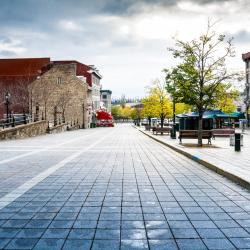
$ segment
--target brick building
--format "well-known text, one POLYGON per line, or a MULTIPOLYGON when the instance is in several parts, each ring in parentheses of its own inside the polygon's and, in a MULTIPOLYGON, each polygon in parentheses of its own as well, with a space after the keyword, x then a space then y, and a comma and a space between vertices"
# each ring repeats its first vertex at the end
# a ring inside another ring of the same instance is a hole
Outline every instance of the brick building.
MULTIPOLYGON (((52 124, 56 124, 64 122, 70 124, 77 123, 82 127, 87 128, 92 120, 95 109, 98 109, 98 99, 96 99, 96 85, 100 87, 100 81, 101 77, 99 73, 94 67, 83 64, 76 61, 51 61, 50 58, 26 58, 22 59, 0 59, 0 119, 4 117, 6 113, 4 102, 5 93, 10 93, 10 108, 11 113, 16 114, 24 113, 32 115, 33 119, 46 119, 52 124)), ((100 103, 100 94, 99 101, 100 103)))

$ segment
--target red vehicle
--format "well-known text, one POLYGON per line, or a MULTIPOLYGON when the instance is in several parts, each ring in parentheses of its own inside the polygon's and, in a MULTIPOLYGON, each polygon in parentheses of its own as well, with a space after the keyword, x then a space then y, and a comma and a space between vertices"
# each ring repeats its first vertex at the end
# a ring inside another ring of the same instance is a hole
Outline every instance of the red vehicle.
POLYGON ((97 127, 112 127, 114 126, 113 119, 112 115, 105 111, 101 110, 96 112, 97 122, 97 127))

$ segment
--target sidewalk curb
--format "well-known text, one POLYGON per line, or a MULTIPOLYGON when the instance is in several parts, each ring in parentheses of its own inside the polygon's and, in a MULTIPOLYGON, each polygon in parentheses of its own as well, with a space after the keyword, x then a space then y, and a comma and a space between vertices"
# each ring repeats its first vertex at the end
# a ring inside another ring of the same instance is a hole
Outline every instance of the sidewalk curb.
POLYGON ((174 146, 160 140, 156 138, 142 130, 138 128, 137 128, 140 132, 152 139, 166 146, 179 153, 196 162, 213 171, 227 178, 237 184, 249 190, 250 190, 250 183, 247 181, 236 175, 222 169, 213 164, 210 163, 197 157, 174 146))

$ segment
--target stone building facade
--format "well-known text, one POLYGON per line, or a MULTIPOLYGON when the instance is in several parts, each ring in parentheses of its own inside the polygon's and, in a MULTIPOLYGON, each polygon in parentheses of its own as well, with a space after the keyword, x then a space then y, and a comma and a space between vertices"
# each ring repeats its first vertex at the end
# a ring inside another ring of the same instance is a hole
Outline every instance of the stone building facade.
POLYGON ((84 78, 80 78, 76 76, 76 69, 77 65, 73 62, 68 64, 55 64, 51 66, 51 68, 44 73, 37 77, 35 81, 30 84, 29 88, 32 95, 32 100, 30 110, 32 110, 32 114, 37 120, 44 119, 48 121, 51 126, 57 125, 63 123, 69 124, 69 126, 78 124, 81 128, 87 128, 89 125, 89 114, 86 109, 87 105, 87 95, 88 89, 86 81, 84 78))
POLYGON ((6 120, 7 109, 5 106, 5 99, 6 94, 10 94, 10 99, 9 112, 12 117, 23 116, 27 115, 35 121, 43 119, 48 121, 48 125, 52 126, 63 123, 71 125, 79 125, 79 127, 86 128, 90 127, 90 123, 94 121, 95 113, 100 107, 100 84, 101 76, 96 68, 92 65, 86 65, 74 60, 60 61, 51 61, 50 58, 18 58, 16 59, 0 59, 0 94, 0 119, 6 120))

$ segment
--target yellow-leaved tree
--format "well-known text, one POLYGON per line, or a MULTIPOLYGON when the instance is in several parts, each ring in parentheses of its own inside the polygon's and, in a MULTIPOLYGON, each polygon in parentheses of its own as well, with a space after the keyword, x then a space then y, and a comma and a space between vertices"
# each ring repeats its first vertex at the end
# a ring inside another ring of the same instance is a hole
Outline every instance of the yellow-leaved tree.
POLYGON ((157 100, 154 95, 150 95, 147 97, 143 98, 141 102, 142 102, 143 107, 141 112, 141 116, 148 119, 149 124, 151 127, 151 118, 156 117, 157 117, 156 107, 157 105, 157 100))
POLYGON ((158 79, 157 79, 155 80, 154 80, 152 85, 149 89, 149 95, 146 102, 146 110, 142 112, 148 113, 147 117, 151 117, 152 114, 154 116, 161 119, 161 127, 163 127, 164 121, 165 118, 169 118, 172 116, 172 112, 171 103, 168 94, 166 90, 166 83, 162 82, 158 79), (148 111, 149 113, 146 112, 148 111))
POLYGON ((225 113, 231 113, 235 111, 236 111, 236 106, 234 102, 234 101, 238 100, 240 95, 239 91, 232 88, 232 84, 227 84, 223 85, 220 85, 218 89, 220 92, 218 99, 218 100, 215 104, 215 108, 216 108, 224 112, 225 113))
POLYGON ((175 109, 175 113, 178 114, 184 114, 190 112, 190 111, 192 107, 193 106, 183 103, 177 103, 174 105, 176 105, 175 109))

